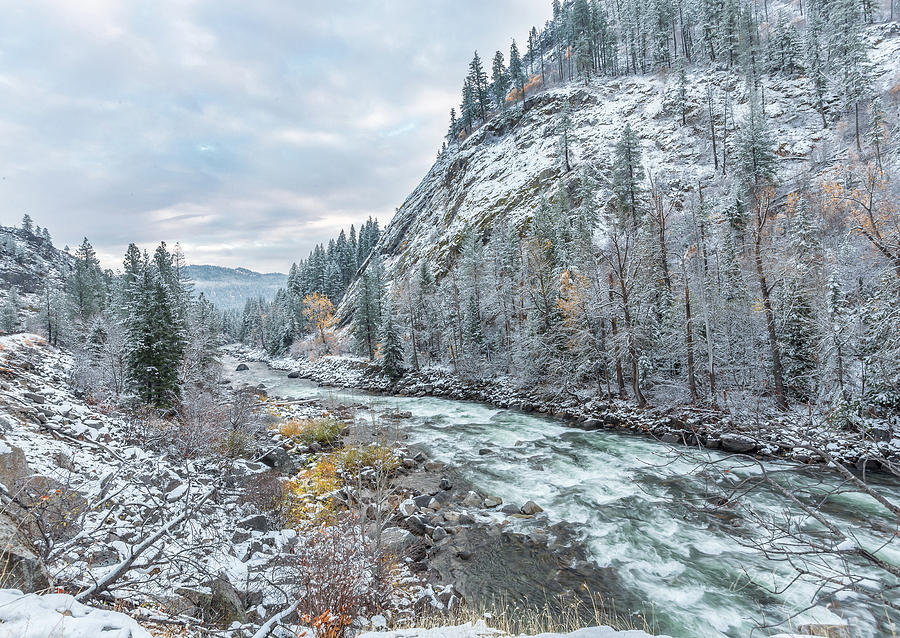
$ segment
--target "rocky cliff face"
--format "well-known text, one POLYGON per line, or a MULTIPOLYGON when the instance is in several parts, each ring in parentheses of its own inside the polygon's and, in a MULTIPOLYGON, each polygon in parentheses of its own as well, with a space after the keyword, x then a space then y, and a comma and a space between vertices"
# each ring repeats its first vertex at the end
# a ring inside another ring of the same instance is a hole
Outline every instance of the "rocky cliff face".
MULTIPOLYGON (((486 236, 500 219, 517 228, 528 222, 542 198, 565 186, 577 204, 576 184, 582 169, 589 165, 599 177, 600 201, 608 201, 610 166, 614 145, 627 122, 641 140, 644 167, 655 182, 664 186, 683 207, 697 202, 701 187, 705 195, 727 194, 732 187, 733 139, 749 107, 747 88, 742 77, 735 71, 698 68, 688 73, 685 125, 675 98, 678 90, 676 73, 599 79, 548 90, 529 98, 524 113, 519 106, 496 115, 463 141, 442 153, 417 187, 403 203, 381 237, 377 252, 384 257, 389 274, 401 274, 425 258, 438 274, 451 263, 465 233, 474 230, 486 236), (568 103, 572 120, 571 144, 572 170, 565 173, 558 151, 560 113, 568 103), (713 94, 720 170, 714 170, 707 91, 713 94), (722 140, 723 112, 727 112, 728 139, 722 140), (727 146, 724 175, 721 168, 723 145, 727 146)), ((762 89, 766 116, 778 157, 778 177, 783 185, 815 177, 853 144, 853 125, 849 120, 826 129, 810 98, 809 79, 802 77, 765 76, 762 89)), ((869 55, 875 66, 875 90, 891 103, 891 90, 900 81, 900 39, 896 22, 871 28, 869 35, 872 45, 869 55)))
POLYGON ((6 291, 14 285, 19 292, 26 295, 39 293, 48 277, 60 280, 65 278, 73 269, 74 257, 65 252, 54 247, 50 241, 34 234, 18 228, 0 226, 0 291, 6 291))

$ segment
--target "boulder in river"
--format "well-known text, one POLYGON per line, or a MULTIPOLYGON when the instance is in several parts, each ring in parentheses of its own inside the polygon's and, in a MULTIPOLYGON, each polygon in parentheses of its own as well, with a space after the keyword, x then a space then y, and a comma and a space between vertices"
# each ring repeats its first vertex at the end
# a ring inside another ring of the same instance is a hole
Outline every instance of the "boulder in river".
POLYGON ((288 373, 287 378, 292 379, 296 379, 300 377, 300 371, 296 370, 288 373))
POLYGON ((249 366, 245 363, 239 363, 235 370, 239 372, 243 371, 247 371, 249 370, 249 366))
POLYGON ((503 500, 499 497, 493 496, 489 496, 484 499, 483 504, 485 508, 492 508, 497 507, 502 504, 503 500))
POLYGON ((543 512, 543 509, 532 500, 528 500, 525 504, 523 504, 520 510, 522 514, 529 515, 533 515, 538 513, 543 512))
POLYGON ((748 437, 742 435, 726 433, 721 435, 720 442, 722 449, 728 452, 736 453, 740 454, 752 452, 757 448, 757 443, 748 437))

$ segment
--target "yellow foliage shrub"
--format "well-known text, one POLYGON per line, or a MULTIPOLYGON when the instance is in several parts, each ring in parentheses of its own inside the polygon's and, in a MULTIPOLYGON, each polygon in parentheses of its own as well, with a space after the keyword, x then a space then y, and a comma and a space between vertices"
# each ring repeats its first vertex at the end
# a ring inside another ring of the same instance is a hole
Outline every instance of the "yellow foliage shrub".
POLYGON ((280 434, 285 437, 301 441, 307 444, 315 443, 330 445, 338 439, 343 428, 343 423, 329 416, 325 416, 313 419, 293 419, 283 422, 279 427, 280 434))
POLYGON ((333 521, 336 510, 334 498, 322 498, 339 489, 343 484, 333 460, 324 457, 310 468, 300 472, 296 477, 284 483, 281 507, 285 520, 297 527, 303 528, 333 521))

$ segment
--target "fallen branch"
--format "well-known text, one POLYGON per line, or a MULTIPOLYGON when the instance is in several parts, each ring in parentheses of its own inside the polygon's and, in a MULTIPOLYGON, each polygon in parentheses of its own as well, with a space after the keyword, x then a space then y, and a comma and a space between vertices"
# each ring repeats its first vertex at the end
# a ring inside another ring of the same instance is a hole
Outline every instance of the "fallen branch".
POLYGON ((128 571, 140 555, 155 544, 161 537, 168 533, 174 528, 189 518, 214 494, 217 488, 214 486, 207 491, 193 507, 186 507, 184 513, 162 526, 132 549, 131 553, 110 571, 93 586, 76 595, 75 599, 83 603, 90 600, 108 589, 111 585, 128 571))
POLYGON ((300 604, 299 599, 289 607, 268 619, 253 635, 252 638, 266 638, 275 629, 276 625, 280 624, 282 620, 288 616, 296 610, 300 604))

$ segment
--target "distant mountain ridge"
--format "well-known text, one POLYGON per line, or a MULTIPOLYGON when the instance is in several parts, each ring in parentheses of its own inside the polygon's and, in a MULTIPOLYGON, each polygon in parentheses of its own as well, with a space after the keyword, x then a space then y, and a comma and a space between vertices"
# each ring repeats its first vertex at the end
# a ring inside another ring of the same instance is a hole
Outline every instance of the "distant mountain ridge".
POLYGON ((259 273, 242 267, 233 268, 211 265, 190 265, 185 267, 185 272, 193 282, 196 292, 201 293, 222 310, 242 308, 248 298, 262 297, 271 298, 278 289, 286 285, 288 275, 280 273, 259 273))

